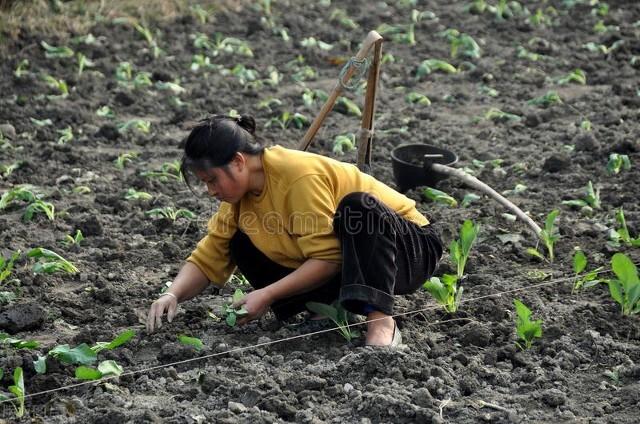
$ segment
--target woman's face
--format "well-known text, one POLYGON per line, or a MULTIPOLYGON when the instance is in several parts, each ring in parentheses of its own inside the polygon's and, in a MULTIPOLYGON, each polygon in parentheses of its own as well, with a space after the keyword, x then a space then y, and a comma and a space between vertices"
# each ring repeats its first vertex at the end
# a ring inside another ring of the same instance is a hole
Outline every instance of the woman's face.
POLYGON ((248 170, 246 166, 245 158, 240 153, 225 167, 215 167, 204 170, 196 170, 194 174, 206 185, 208 194, 218 200, 234 204, 239 202, 248 191, 248 170))

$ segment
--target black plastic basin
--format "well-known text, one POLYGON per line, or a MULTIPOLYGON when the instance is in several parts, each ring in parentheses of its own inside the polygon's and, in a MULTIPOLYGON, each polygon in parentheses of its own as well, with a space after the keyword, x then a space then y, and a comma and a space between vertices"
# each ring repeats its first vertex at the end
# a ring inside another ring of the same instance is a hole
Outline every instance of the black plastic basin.
POLYGON ((436 187, 437 183, 442 180, 447 178, 447 175, 433 171, 430 164, 436 163, 449 166, 455 164, 458 159, 457 155, 448 150, 434 146, 425 144, 404 144, 393 149, 391 153, 392 166, 394 178, 399 190, 403 192, 415 187, 422 186, 436 187))

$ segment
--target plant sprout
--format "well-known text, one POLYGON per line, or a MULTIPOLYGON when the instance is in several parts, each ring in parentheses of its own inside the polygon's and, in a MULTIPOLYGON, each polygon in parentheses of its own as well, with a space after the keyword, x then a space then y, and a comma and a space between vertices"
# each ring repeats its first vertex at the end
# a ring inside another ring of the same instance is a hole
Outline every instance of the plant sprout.
POLYGON ((147 201, 145 200, 150 200, 154 197, 152 195, 146 192, 142 191, 137 191, 133 188, 129 188, 123 197, 127 200, 140 200, 147 201))
POLYGON ((572 289, 572 293, 584 288, 592 287, 603 281, 596 278, 598 274, 602 269, 602 266, 586 273, 585 275, 581 276, 580 275, 585 269, 588 261, 586 256, 582 250, 578 249, 574 254, 573 259, 573 268, 575 276, 574 284, 572 289))
POLYGON ((270 127, 274 124, 276 124, 283 130, 287 128, 292 124, 297 128, 300 129, 305 125, 309 125, 309 121, 307 117, 297 112, 293 114, 285 110, 281 115, 271 118, 265 125, 266 128, 270 127))
POLYGON ((161 169, 158 171, 146 171, 139 174, 144 177, 151 178, 157 178, 164 183, 170 179, 174 179, 178 181, 184 181, 184 178, 181 172, 181 168, 180 161, 176 160, 177 161, 167 162, 161 165, 161 169))
POLYGON ((336 21, 343 27, 348 30, 352 30, 357 28, 358 26, 347 14, 347 12, 343 9, 337 8, 332 11, 329 17, 330 22, 336 21))
POLYGON ((119 376, 124 371, 122 366, 120 366, 115 360, 104 360, 98 365, 97 369, 83 365, 76 368, 75 371, 75 378, 80 380, 89 381, 97 380, 106 376, 119 376))
POLYGON ((68 58, 74 56, 74 51, 68 47, 64 46, 59 47, 50 45, 44 41, 41 41, 40 45, 42 46, 45 51, 45 56, 47 59, 56 58, 68 58))
MULTIPOLYGON (((553 263, 554 257, 554 247, 556 242, 560 237, 556 226, 555 225, 555 221, 560 211, 558 210, 553 210, 548 215, 545 221, 545 226, 540 233, 539 236, 545 245, 548 253, 549 261, 553 263)), ((539 252, 537 248, 529 248, 525 251, 534 257, 544 260, 544 255, 539 252)))
POLYGON ((60 242, 66 247, 75 246, 79 246, 80 242, 84 240, 84 237, 81 231, 82 230, 77 229, 75 235, 73 236, 69 234, 67 234, 63 240, 60 242))
POLYGON ((35 202, 40 196, 33 191, 34 187, 30 185, 18 185, 9 190, 3 194, 0 198, 0 210, 5 209, 11 203, 16 200, 20 200, 25 201, 29 203, 35 202))
POLYGON ((202 25, 206 24, 211 13, 203 8, 200 4, 194 4, 196 5, 191 5, 189 9, 190 9, 191 13, 195 16, 202 25))
POLYGON ((63 271, 72 274, 78 273, 78 269, 70 262, 58 254, 48 249, 40 247, 29 250, 27 256, 38 260, 32 269, 36 273, 40 273, 51 274, 59 271, 63 271))
POLYGON ((78 77, 81 76, 85 68, 94 67, 95 63, 87 58, 84 54, 83 54, 79 52, 76 54, 77 60, 77 65, 78 69, 77 73, 78 77))
POLYGON ((598 188, 594 189, 593 185, 590 180, 585 188, 585 196, 581 199, 575 199, 563 201, 562 202, 563 205, 580 208, 581 212, 587 215, 590 215, 594 209, 601 209, 600 194, 600 189, 598 188))
POLYGON ((475 225, 471 220, 465 220, 460 229, 460 238, 451 242, 449 248, 452 261, 456 264, 457 270, 457 277, 462 278, 464 274, 464 270, 469 256, 470 250, 477 237, 480 230, 480 224, 475 225))
POLYGON ((426 95, 412 91, 408 93, 405 97, 405 101, 410 104, 415 104, 423 106, 427 106, 431 105, 431 101, 430 100, 426 95))
POLYGON ((540 106, 545 108, 557 103, 562 103, 562 100, 556 91, 551 90, 547 92, 547 93, 543 95, 529 100, 527 104, 536 106, 540 106))
POLYGON ((535 339, 542 337, 542 320, 537 320, 531 321, 531 310, 518 299, 514 299, 514 304, 517 316, 516 325, 516 333, 518 337, 518 340, 515 345, 522 350, 530 349, 535 339))
POLYGON ((612 256, 611 265, 612 269, 617 278, 607 280, 611 296, 621 307, 622 314, 627 316, 636 314, 640 312, 640 279, 635 265, 629 257, 622 253, 617 253, 612 256))
POLYGON ((623 208, 622 207, 616 211, 615 218, 620 228, 610 230, 609 234, 610 242, 615 247, 619 247, 621 242, 628 246, 640 247, 640 234, 638 237, 634 238, 631 236, 628 228, 624 214, 623 208))
POLYGON ((115 118, 115 114, 108 105, 104 105, 97 109, 96 114, 98 116, 102 117, 111 118, 109 119, 115 118))
POLYGON ((300 45, 306 48, 311 49, 317 48, 321 50, 327 51, 332 49, 333 45, 329 44, 317 39, 314 37, 308 37, 300 41, 300 45))
POLYGON ((43 78, 49 87, 58 91, 60 93, 57 95, 50 95, 46 97, 52 100, 58 99, 62 99, 67 98, 69 94, 68 87, 65 81, 61 79, 59 80, 49 75, 45 75, 43 78))
POLYGON ((362 116, 362 112, 356 103, 345 97, 341 96, 337 98, 335 106, 337 111, 344 111, 348 115, 360 117, 362 116))
POLYGON ((60 130, 56 130, 56 132, 61 135, 58 139, 57 143, 60 145, 66 144, 74 139, 73 131, 71 126, 68 126, 64 129, 60 130))
POLYGON ((215 67, 211 63, 209 57, 203 54, 194 54, 192 58, 192 63, 191 61, 190 69, 192 72, 196 72, 201 69, 212 69, 215 67))
POLYGON ((21 251, 17 249, 10 257, 5 259, 3 256, 0 256, 0 284, 1 284, 10 277, 14 266, 15 261, 20 257, 21 251))
POLYGON ((458 285, 458 280, 457 276, 449 274, 444 274, 441 278, 433 276, 423 284, 423 288, 433 296, 439 304, 443 306, 446 312, 455 313, 458 309, 463 291, 463 287, 458 285))
POLYGON ((149 28, 142 24, 134 23, 133 25, 136 31, 141 34, 149 46, 152 50, 153 58, 157 58, 164 52, 159 47, 149 28))
POLYGON ((44 213, 50 221, 55 219, 55 208, 53 204, 39 199, 37 199, 31 203, 27 206, 23 215, 23 220, 27 222, 33 220, 33 215, 37 213, 44 213))
POLYGON ((28 59, 22 59, 17 66, 14 71, 14 76, 19 79, 23 77, 22 76, 27 74, 28 72, 28 68, 30 63, 28 59))
POLYGON ((184 335, 178 335, 177 337, 180 342, 181 343, 185 345, 194 347, 197 351, 203 350, 204 346, 203 342, 199 339, 197 338, 184 335))
POLYGON ((586 75, 584 71, 580 69, 574 69, 573 71, 557 80, 557 83, 562 85, 563 84, 574 82, 581 85, 586 85, 586 75))
POLYGON ((444 192, 430 187, 425 187, 422 192, 423 196, 432 201, 437 203, 441 203, 449 206, 450 207, 457 207, 458 204, 455 198, 444 192))
POLYGON ((440 71, 449 74, 458 72, 454 66, 447 62, 442 60, 434 59, 428 59, 421 62, 416 71, 416 79, 419 79, 436 71, 440 71))
POLYGON ((611 153, 608 160, 607 167, 606 166, 607 172, 611 175, 615 175, 619 174, 623 170, 631 170, 631 163, 628 155, 615 153, 611 153))
POLYGON ((116 168, 120 169, 124 169, 127 163, 130 163, 139 156, 139 152, 127 152, 120 154, 114 161, 116 168))
POLYGON ((228 299, 222 307, 222 314, 225 318, 225 322, 230 326, 233 327, 236 325, 238 317, 243 317, 248 315, 248 311, 242 306, 236 309, 233 305, 243 299, 245 293, 240 289, 236 289, 232 297, 228 299))
MULTIPOLYGON (((24 416, 25 410, 25 389, 24 384, 23 371, 21 367, 16 367, 13 374, 13 380, 14 384, 8 388, 11 393, 15 396, 15 400, 12 401, 11 404, 14 408, 16 418, 20 418, 24 416)), ((10 398, 0 392, 0 402, 4 402, 10 400, 10 398)), ((2 378, 2 372, 0 372, 0 378, 2 378)))
POLYGON ((437 34, 447 39, 450 44, 450 54, 452 58, 462 57, 464 58, 475 59, 480 57, 481 53, 480 47, 474 39, 470 35, 462 33, 455 29, 450 28, 437 34))
POLYGON ((484 119, 499 122, 505 122, 509 121, 516 122, 521 120, 522 118, 521 116, 503 111, 497 108, 491 108, 484 114, 484 119))
POLYGON ((307 309, 315 313, 328 318, 338 326, 338 330, 341 336, 345 338, 349 342, 353 339, 359 337, 360 333, 357 331, 351 329, 348 320, 348 313, 338 301, 334 301, 331 305, 317 302, 307 302, 305 305, 307 309))
POLYGON ((132 119, 128 121, 119 125, 118 124, 118 128, 119 132, 123 133, 127 132, 131 128, 135 129, 145 134, 147 134, 150 132, 151 122, 146 120, 140 119, 132 119))
POLYGON ((176 210, 176 209, 170 206, 160 208, 155 208, 145 212, 145 215, 152 217, 161 217, 166 218, 174 222, 181 217, 191 220, 196 218, 196 216, 191 210, 181 208, 176 210))
POLYGON ((334 138, 333 146, 332 150, 334 154, 342 155, 346 152, 352 151, 355 147, 356 140, 355 139, 355 134, 351 133, 347 133, 349 134, 339 135, 334 138))

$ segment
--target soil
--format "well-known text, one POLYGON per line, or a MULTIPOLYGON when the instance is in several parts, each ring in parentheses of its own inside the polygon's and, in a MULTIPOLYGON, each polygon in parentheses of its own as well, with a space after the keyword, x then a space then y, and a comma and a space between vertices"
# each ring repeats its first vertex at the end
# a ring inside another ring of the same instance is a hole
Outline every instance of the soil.
MULTIPOLYGON (((0 305, 0 328, 16 337, 40 341, 38 350, 2 348, 0 365, 5 371, 1 386, 8 387, 13 368, 23 366, 27 394, 75 384, 74 367, 49 359, 47 374, 37 375, 32 361, 55 345, 105 342, 126 329, 135 329, 138 335, 123 347, 100 353, 100 359, 115 359, 129 374, 119 378, 39 395, 27 400, 25 419, 17 420, 8 404, 1 405, 0 422, 94 423, 117 422, 392 422, 396 423, 555 422, 632 423, 640 422, 640 332, 637 317, 623 317, 604 284, 572 294, 572 252, 579 245, 589 257, 588 269, 609 265, 612 254, 622 250, 638 263, 639 250, 607 244, 616 209, 623 207, 632 235, 640 234, 640 123, 638 72, 640 52, 640 2, 610 0, 607 16, 599 16, 586 1, 527 1, 528 10, 543 9, 552 22, 538 27, 520 16, 498 21, 491 13, 475 14, 465 11, 466 1, 422 1, 415 9, 434 12, 415 23, 415 46, 386 37, 383 50, 395 59, 382 65, 373 154, 373 175, 393 186, 389 150, 402 143, 430 143, 458 153, 459 163, 501 193, 523 183, 527 189, 507 195, 540 223, 553 208, 561 209, 555 263, 542 262, 524 253, 537 242, 525 225, 505 218, 503 208, 486 197, 458 209, 425 201, 417 188, 407 193, 441 230, 448 245, 466 218, 483 225, 467 267, 463 303, 458 314, 446 314, 425 291, 396 299, 405 346, 397 350, 364 348, 361 338, 347 344, 336 331, 303 336, 332 326, 299 319, 281 324, 270 315, 245 327, 233 328, 210 317, 238 284, 231 283, 219 292, 212 288, 182 305, 176 319, 151 335, 144 332, 145 312, 207 229, 205 224, 217 205, 206 197, 195 197, 179 180, 146 178, 140 174, 180 158, 180 143, 192 122, 209 114, 233 110, 254 115, 264 140, 294 148, 307 128, 266 126, 270 119, 287 111, 315 117, 322 104, 304 106, 303 87, 331 91, 343 61, 356 52, 368 29, 411 22, 411 1, 382 3, 355 0, 348 3, 273 1, 272 22, 288 31, 289 42, 261 23, 261 12, 253 5, 218 11, 207 24, 188 14, 157 26, 157 40, 164 53, 157 57, 134 28, 105 18, 90 29, 95 44, 69 42, 80 33, 48 38, 27 32, 7 45, 1 61, 0 164, 21 163, 0 180, 2 193, 17 184, 32 184, 56 209, 55 221, 38 214, 28 223, 21 219, 25 206, 19 200, 0 212, 0 250, 4 257, 39 246, 56 250, 79 268, 79 274, 33 274, 33 260, 23 255, 1 290, 18 294, 0 305), (279 85, 246 86, 221 69, 190 71, 196 33, 217 33, 247 41, 253 50, 253 58, 225 52, 209 59, 224 70, 241 63, 266 79, 272 65, 283 75, 279 85), (543 336, 527 351, 516 349, 513 298, 521 299, 543 323, 543 336), (475 38, 482 50, 479 59, 451 58, 448 42, 438 33, 452 27, 475 38), (46 59, 39 44, 44 38, 51 45, 67 44, 96 64, 78 76, 75 59, 46 59), (560 204, 563 200, 580 198, 589 180, 600 188, 602 207, 588 216, 560 204), (117 66, 125 61, 150 75, 152 87, 130 88, 115 81, 117 66), (415 72, 422 59, 445 59, 464 70, 455 74, 433 73, 416 80, 415 72), (151 218, 144 212, 166 206, 189 209, 198 215, 196 220, 151 218), (632 168, 610 176, 605 168, 610 153, 628 154, 632 168), (318 74, 302 84, 291 78, 299 54, 318 74), (64 99, 49 99, 57 93, 42 80, 43 74, 66 80, 70 94, 64 99), (150 121, 150 133, 118 131, 117 125, 133 118, 150 121), (555 89, 563 102, 544 108, 526 102, 555 89), (587 84, 557 84, 557 79, 579 67, 586 73, 587 84), (352 30, 329 18, 339 7, 358 25, 352 30), (201 352, 177 342, 179 333, 203 339, 201 352), (59 241, 79 228, 85 237, 79 246, 65 247, 59 241), (408 104, 404 95, 413 91, 429 96, 431 106, 408 104), (482 118, 491 107, 522 117, 518 120, 482 118), (309 36, 333 45, 330 51, 300 45, 309 36), (129 187, 152 194, 153 200, 125 200, 129 187), (122 170, 113 161, 124 152, 140 153, 122 170), (155 84, 176 81, 186 90, 176 96, 155 84), (71 126, 75 139, 59 145, 59 130, 71 126), (535 62, 518 56, 518 45, 542 56, 535 62), (29 61, 28 73, 17 79, 13 72, 23 58, 29 61), (582 47, 591 42, 613 48, 606 53, 582 47), (105 104, 115 113, 114 119, 95 114, 105 104), (609 29, 599 34, 593 29, 600 19, 609 29), (282 104, 259 107, 268 98, 278 98, 282 104), (52 125, 40 126, 33 120, 51 119, 52 125), (580 127, 586 119, 593 125, 589 132, 580 127), (495 98, 487 94, 487 86, 499 92, 495 98)), ((331 156, 334 136, 358 130, 358 119, 340 110, 330 114, 310 150, 331 156)), ((437 187, 461 200, 470 189, 449 178, 437 187)), ((438 273, 453 271, 449 260, 444 260, 438 273)), ((354 163, 354 151, 338 158, 354 163)), ((362 93, 346 95, 362 104, 362 93)))

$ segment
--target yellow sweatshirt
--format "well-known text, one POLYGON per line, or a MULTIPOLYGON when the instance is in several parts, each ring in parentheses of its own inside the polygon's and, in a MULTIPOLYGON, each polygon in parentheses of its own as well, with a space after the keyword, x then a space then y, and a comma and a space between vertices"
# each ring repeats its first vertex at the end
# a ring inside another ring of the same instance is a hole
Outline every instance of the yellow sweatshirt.
POLYGON ((354 165, 341 162, 321 155, 275 146, 265 149, 262 158, 265 177, 265 184, 260 196, 247 195, 236 205, 223 202, 208 223, 208 233, 199 243, 187 260, 195 264, 216 285, 223 286, 235 270, 229 254, 229 241, 237 229, 243 231, 258 249, 277 264, 294 269, 310 258, 341 263, 341 253, 339 241, 332 228, 332 221, 339 202, 346 195, 353 192, 368 192, 405 218, 421 226, 427 225, 428 221, 415 207, 415 202, 367 174, 363 173, 354 165))

